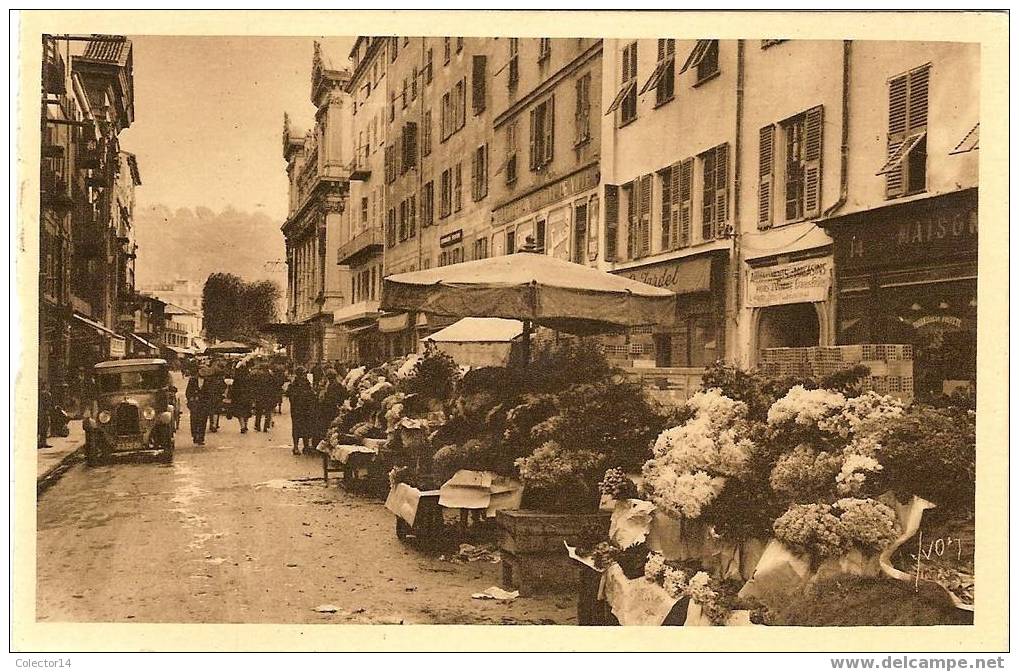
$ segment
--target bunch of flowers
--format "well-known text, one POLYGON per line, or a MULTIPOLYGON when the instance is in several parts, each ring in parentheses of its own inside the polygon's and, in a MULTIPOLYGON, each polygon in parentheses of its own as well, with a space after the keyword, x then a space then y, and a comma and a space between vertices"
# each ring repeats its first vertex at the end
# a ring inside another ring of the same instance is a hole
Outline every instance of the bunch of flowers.
POLYGON ((599 489, 601 493, 610 497, 616 500, 623 500, 636 497, 637 492, 635 484, 629 478, 623 470, 619 468, 610 468, 605 473, 602 480, 599 484, 599 489))
POLYGON ((644 479, 643 483, 646 494, 650 500, 663 510, 677 517, 692 519, 700 517, 704 507, 714 501, 725 487, 726 481, 725 477, 713 477, 704 471, 690 472, 678 472, 669 466, 661 464, 653 458, 645 464, 642 471, 644 479))
POLYGON ((856 495, 861 493, 865 487, 868 474, 880 472, 884 467, 872 456, 849 451, 848 447, 839 473, 835 476, 837 492, 842 495, 856 495))
POLYGON ((408 466, 394 466, 389 473, 388 476, 391 490, 401 483, 404 483, 411 487, 417 487, 418 481, 418 474, 414 469, 408 466))
POLYGON ((661 585, 671 597, 677 599, 685 595, 688 587, 688 573, 681 568, 670 564, 660 553, 650 552, 644 566, 644 575, 647 580, 661 585))
POLYGON ((839 518, 833 512, 831 504, 795 504, 774 522, 775 537, 786 545, 807 553, 816 558, 837 557, 849 550, 849 542, 845 527, 839 518))
POLYGON ((800 444, 777 459, 770 476, 770 483, 773 490, 780 496, 789 501, 803 503, 814 501, 823 498, 833 490, 837 475, 842 467, 842 462, 840 456, 817 450, 806 444, 800 444))
POLYGON ((645 463, 642 470, 646 493, 655 504, 675 515, 687 518, 698 518, 706 507, 722 492, 728 478, 743 474, 755 447, 749 436, 749 427, 746 421, 747 404, 726 398, 717 388, 696 393, 686 404, 692 415, 683 425, 662 431, 652 450, 653 458, 645 463))
POLYGON ((822 431, 848 438, 852 435, 866 423, 887 418, 901 417, 904 413, 904 407, 901 401, 889 395, 881 395, 873 391, 868 391, 858 396, 847 399, 844 405, 838 413, 818 420, 818 428, 822 431))
POLYGON ((555 490, 576 485, 584 480, 583 476, 592 471, 596 471, 604 459, 601 454, 585 450, 566 450, 552 440, 543 444, 529 456, 517 459, 515 463, 522 479, 528 487, 543 490, 555 490))
POLYGON ((846 406, 846 399, 843 394, 824 389, 807 389, 802 385, 796 385, 790 389, 786 395, 775 402, 768 411, 767 421, 769 425, 777 425, 792 422, 798 425, 809 426, 818 426, 822 421, 826 421, 841 411, 846 406))
POLYGON ((890 544, 898 536, 897 523, 894 511, 885 504, 872 499, 843 498, 835 502, 834 509, 840 512, 839 517, 848 540, 858 547, 869 550, 879 550, 890 544))
POLYGON ((775 521, 774 528, 777 539, 787 545, 805 552, 816 558, 838 557, 854 547, 869 551, 877 551, 885 547, 895 539, 898 533, 895 515, 891 508, 873 499, 842 498, 833 504, 796 504, 775 521))

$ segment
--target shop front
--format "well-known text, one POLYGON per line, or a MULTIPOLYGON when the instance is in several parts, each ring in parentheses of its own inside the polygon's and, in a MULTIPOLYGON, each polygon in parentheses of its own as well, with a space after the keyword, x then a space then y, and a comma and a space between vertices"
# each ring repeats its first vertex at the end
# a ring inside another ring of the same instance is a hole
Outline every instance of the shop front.
POLYGON ((649 325, 629 328, 626 333, 601 336, 603 348, 611 364, 620 367, 630 375, 648 385, 652 395, 661 403, 680 404, 698 389, 705 367, 726 356, 726 322, 725 318, 726 272, 728 266, 728 248, 723 248, 685 257, 614 271, 619 275, 674 292, 677 296, 675 305, 676 317, 672 326, 666 327, 649 325))
POLYGON ((914 388, 919 399, 929 398, 976 386, 977 269, 977 193, 974 189, 842 218, 828 225, 835 242, 836 276, 838 291, 838 344, 905 343, 914 345, 914 388))
POLYGON ((567 176, 562 179, 502 205, 493 211, 493 233, 491 237, 490 257, 514 253, 522 249, 529 237, 533 237, 538 252, 576 263, 593 265, 598 257, 599 198, 598 193, 599 176, 598 165, 594 164, 567 176))
POLYGON ((784 347, 807 347, 833 343, 833 305, 831 301, 831 291, 834 273, 831 253, 790 262, 776 257, 750 261, 745 276, 745 305, 750 311, 750 343, 748 359, 752 366, 757 364, 758 354, 762 349, 784 347))

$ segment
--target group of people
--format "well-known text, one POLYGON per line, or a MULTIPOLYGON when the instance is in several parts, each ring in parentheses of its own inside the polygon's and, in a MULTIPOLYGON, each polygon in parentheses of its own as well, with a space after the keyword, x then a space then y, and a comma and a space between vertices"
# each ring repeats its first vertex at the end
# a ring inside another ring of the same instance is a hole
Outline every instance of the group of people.
POLYGON ((310 377, 305 367, 297 367, 293 379, 287 387, 286 394, 289 400, 292 425, 293 454, 305 453, 315 448, 324 437, 330 424, 337 414, 349 395, 336 370, 331 368, 324 371, 317 380, 314 375, 310 377))
POLYGON ((330 424, 349 395, 336 369, 319 364, 309 370, 299 366, 291 374, 289 367, 260 360, 242 361, 235 364, 221 360, 206 366, 194 366, 188 371, 190 375, 185 394, 189 410, 192 439, 195 445, 204 445, 206 432, 218 432, 221 415, 238 418, 241 433, 247 433, 249 420, 254 419, 253 431, 267 432, 273 426, 273 412, 282 412, 282 399, 288 397, 292 424, 293 455, 310 452, 324 438, 330 424))
POLYGON ((254 419, 253 427, 255 431, 268 432, 273 423, 273 409, 281 410, 286 374, 281 366, 256 361, 238 363, 220 362, 194 368, 185 392, 190 416, 190 426, 193 442, 197 445, 204 445, 206 431, 213 433, 219 431, 221 415, 238 418, 241 434, 247 433, 249 420, 254 419))

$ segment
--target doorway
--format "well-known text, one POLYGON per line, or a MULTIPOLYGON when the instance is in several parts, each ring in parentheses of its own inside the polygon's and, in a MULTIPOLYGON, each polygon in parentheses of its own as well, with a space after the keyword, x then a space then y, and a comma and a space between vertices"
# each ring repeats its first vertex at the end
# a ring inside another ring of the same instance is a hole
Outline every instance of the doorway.
POLYGON ((820 345, 820 323, 817 311, 812 303, 796 303, 762 308, 758 325, 758 349, 781 347, 804 347, 820 345))

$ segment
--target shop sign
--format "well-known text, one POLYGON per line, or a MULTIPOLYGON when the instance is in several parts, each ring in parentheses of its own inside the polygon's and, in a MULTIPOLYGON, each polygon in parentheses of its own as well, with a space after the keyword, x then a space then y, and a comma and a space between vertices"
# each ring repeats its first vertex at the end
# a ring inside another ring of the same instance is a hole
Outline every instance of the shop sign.
POLYGON ((753 307, 762 307, 787 304, 824 301, 828 298, 833 270, 832 258, 825 257, 759 268, 750 269, 747 290, 747 305, 753 307))
POLYGON ((962 319, 954 316, 944 315, 928 315, 913 321, 912 324, 914 328, 919 329, 933 325, 942 325, 956 329, 960 329, 963 323, 962 319))
POLYGON ((124 358, 126 354, 126 343, 124 338, 115 338, 111 337, 109 340, 109 355, 110 359, 117 359, 124 358))
POLYGON ((463 230, 460 229, 444 235, 440 237, 440 247, 446 247, 461 243, 463 240, 463 230))
POLYGON ((701 256, 694 258, 677 260, 629 269, 618 273, 623 276, 652 286, 669 290, 677 294, 686 294, 709 291, 711 284, 711 258, 706 256, 701 256))
POLYGON ((836 239, 836 255, 840 272, 890 265, 896 267, 915 264, 928 264, 933 261, 975 254, 977 249, 978 227, 976 206, 968 207, 945 202, 898 211, 894 214, 887 214, 862 223, 858 226, 847 226, 843 232, 837 229, 832 232, 836 239))
POLYGON ((584 191, 597 187, 599 180, 599 173, 597 164, 563 179, 555 183, 542 188, 527 196, 516 200, 494 211, 493 216, 495 227, 535 212, 549 205, 571 197, 584 191))

